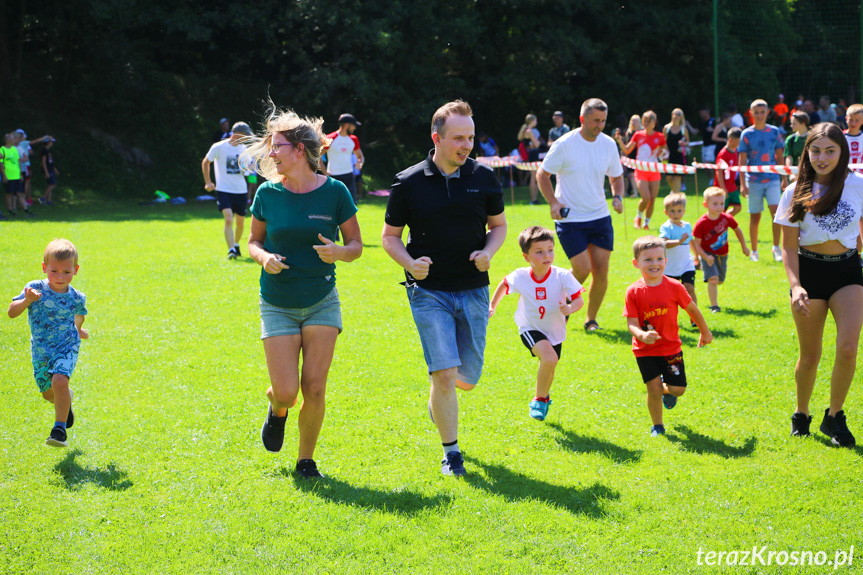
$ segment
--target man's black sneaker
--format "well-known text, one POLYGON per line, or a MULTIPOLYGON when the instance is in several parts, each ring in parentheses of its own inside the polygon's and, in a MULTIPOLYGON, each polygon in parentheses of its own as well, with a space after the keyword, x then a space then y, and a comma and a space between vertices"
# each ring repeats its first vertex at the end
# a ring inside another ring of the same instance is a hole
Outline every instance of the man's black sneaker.
POLYGON ((241 257, 240 245, 235 245, 233 248, 235 255, 237 258, 241 257))
POLYGON ((231 260, 237 258, 239 254, 238 255, 238 251, 236 248, 232 247, 233 248, 230 248, 228 252, 227 259, 231 260))
POLYGON ((302 459, 297 462, 295 469, 296 473, 305 478, 324 478, 324 476, 317 468, 315 461, 311 459, 302 459))
POLYGON ((57 447, 68 447, 66 430, 61 427, 54 427, 51 431, 49 436, 46 442, 47 445, 57 447))
POLYGON ((852 447, 856 445, 855 439, 847 426, 844 411, 841 410, 833 416, 828 416, 829 408, 825 410, 825 415, 820 427, 821 432, 830 437, 833 445, 839 447, 852 447))
POLYGON ((463 457, 460 451, 452 451, 447 453, 441 463, 441 472, 443 475, 459 477, 466 475, 463 457))
POLYGON ((813 417, 799 412, 795 412, 792 416, 791 421, 791 436, 810 436, 810 424, 813 417))
POLYGON ((261 438, 264 446, 267 451, 275 453, 279 452, 283 444, 284 438, 284 433, 287 416, 278 417, 273 414, 270 403, 268 406, 268 412, 261 431, 261 438))

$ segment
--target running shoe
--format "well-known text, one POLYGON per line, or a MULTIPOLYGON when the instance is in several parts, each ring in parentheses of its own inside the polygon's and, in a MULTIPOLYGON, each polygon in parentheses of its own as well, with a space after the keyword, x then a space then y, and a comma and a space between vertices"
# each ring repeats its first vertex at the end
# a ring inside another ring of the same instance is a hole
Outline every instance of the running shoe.
POLYGON ((677 397, 672 394, 668 393, 669 394, 663 394, 662 401, 665 408, 670 410, 674 408, 677 402, 677 397))
POLYGON ((52 428, 49 436, 46 441, 47 445, 55 447, 68 447, 66 430, 61 427, 57 426, 52 428))
POLYGON ((721 312, 721 307, 719 306, 709 306, 709 310, 713 313, 717 313, 721 312))
POLYGON ((754 262, 758 262, 759 260, 759 256, 757 251, 756 250, 752 250, 750 254, 750 260, 754 262))
POLYGON ((297 462, 295 469, 296 473, 305 478, 322 478, 326 477, 317 469, 316 462, 312 459, 302 459, 297 462))
POLYGON ((238 254, 234 247, 230 248, 228 252, 227 259, 232 260, 237 258, 238 254))
POLYGON ((447 453, 441 463, 441 471, 442 475, 460 477, 466 475, 463 457, 460 451, 452 451, 447 453))
POLYGON ((643 228, 642 227, 642 220, 640 217, 636 216, 633 222, 634 228, 639 229, 643 228))
POLYGON ((792 427, 791 436, 810 436, 810 424, 812 420, 812 417, 796 411, 792 416, 791 421, 792 427))
POLYGON ((656 437, 660 435, 664 435, 665 433, 665 429, 663 425, 653 425, 650 429, 650 436, 652 437, 656 437))
POLYGON ((782 252, 780 247, 778 246, 773 246, 772 251, 773 258, 775 262, 782 262, 782 252))
POLYGON ((279 452, 282 447, 284 439, 284 434, 287 415, 280 417, 274 415, 271 408, 271 404, 268 403, 268 411, 267 416, 261 430, 261 436, 262 442, 266 450, 273 453, 279 452))
POLYGON ((535 399, 531 400, 529 404, 529 416, 534 419, 541 421, 544 421, 547 416, 548 410, 552 402, 549 397, 546 402, 535 399))
POLYGON ((828 416, 829 408, 825 410, 825 415, 820 427, 821 432, 830 437, 833 445, 839 447, 852 447, 856 445, 856 440, 848 428, 844 411, 840 410, 833 416, 828 416))

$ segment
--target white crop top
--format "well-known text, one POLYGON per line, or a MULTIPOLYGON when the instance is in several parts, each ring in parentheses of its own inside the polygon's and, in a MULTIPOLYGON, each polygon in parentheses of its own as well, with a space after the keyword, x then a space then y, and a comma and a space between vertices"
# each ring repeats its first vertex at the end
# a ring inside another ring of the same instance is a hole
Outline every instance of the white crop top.
MULTIPOLYGON (((848 249, 856 248, 859 233, 858 222, 863 216, 863 177, 852 172, 846 179, 841 198, 835 209, 828 214, 817 216, 805 211, 804 219, 791 223, 788 218, 796 183, 787 187, 782 196, 776 211, 774 222, 780 225, 799 228, 799 245, 803 246, 820 244, 832 240, 837 240, 848 249)), ((814 183, 816 195, 824 187, 814 183)))

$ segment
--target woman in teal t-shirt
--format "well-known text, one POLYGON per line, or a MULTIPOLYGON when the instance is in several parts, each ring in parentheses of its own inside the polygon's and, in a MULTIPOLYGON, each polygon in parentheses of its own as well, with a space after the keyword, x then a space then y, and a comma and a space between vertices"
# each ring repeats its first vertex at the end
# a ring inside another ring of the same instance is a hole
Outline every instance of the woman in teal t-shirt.
POLYGON ((241 163, 252 167, 269 181, 260 186, 253 202, 248 254, 262 266, 260 282, 260 301, 262 336, 271 383, 266 393, 269 399, 267 414, 261 433, 262 442, 268 451, 277 452, 282 448, 288 408, 295 406, 301 390, 303 399, 298 418, 299 444, 296 472, 303 477, 323 477, 312 459, 325 412, 325 388, 337 337, 342 329, 339 297, 335 285, 335 260, 351 262, 361 256, 362 240, 354 203, 346 187, 341 182, 316 173, 323 148, 322 119, 301 118, 292 111, 281 111, 273 107, 267 122, 266 133, 257 138, 248 138, 249 147, 241 157, 241 163), (334 242, 339 227, 344 239, 344 246, 334 242), (299 369, 300 353, 303 357, 302 374, 299 369))

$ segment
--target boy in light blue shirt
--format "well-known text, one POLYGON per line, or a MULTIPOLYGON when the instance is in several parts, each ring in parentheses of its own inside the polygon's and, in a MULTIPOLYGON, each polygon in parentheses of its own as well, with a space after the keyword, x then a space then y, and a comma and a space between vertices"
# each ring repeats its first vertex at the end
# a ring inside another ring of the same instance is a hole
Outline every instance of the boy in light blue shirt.
POLYGON ((43 256, 43 269, 48 279, 30 281, 18 296, 14 297, 7 312, 10 318, 18 317, 26 308, 31 330, 31 353, 35 380, 44 399, 55 405, 55 423, 46 442, 50 446, 67 447, 67 429, 72 427, 75 418, 72 409, 72 393, 69 387, 69 380, 76 366, 81 339, 86 339, 90 335, 82 327, 87 312, 85 296, 69 285, 78 271, 78 254, 74 245, 67 240, 59 239, 48 243, 43 256))
POLYGON ((686 202, 686 196, 682 193, 670 193, 664 200, 664 210, 669 219, 660 228, 659 237, 665 240, 667 264, 664 275, 680 281, 693 301, 697 303, 695 288, 695 268, 693 260, 690 254, 690 242, 692 234, 692 226, 681 219, 685 216, 686 202))

